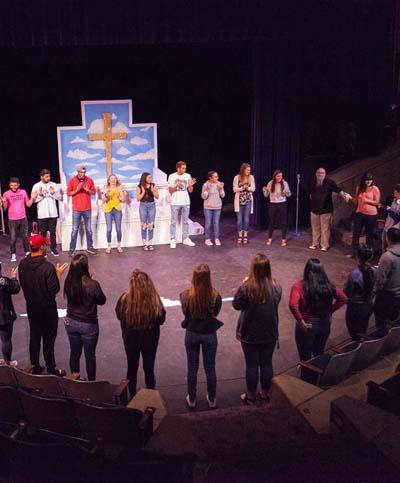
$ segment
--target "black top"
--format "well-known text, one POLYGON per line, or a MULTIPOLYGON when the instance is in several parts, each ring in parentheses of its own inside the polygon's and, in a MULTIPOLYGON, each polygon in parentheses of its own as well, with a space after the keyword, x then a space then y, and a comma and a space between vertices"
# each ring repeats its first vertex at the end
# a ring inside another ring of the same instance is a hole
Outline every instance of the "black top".
MULTIPOLYGON (((150 186, 151 187, 145 188, 145 193, 142 199, 141 198, 141 202, 148 203, 154 202, 154 196, 151 190, 152 186, 153 188, 155 184, 151 183, 150 186)), ((139 187, 142 185, 138 185, 139 187)))
POLYGON ((28 314, 40 314, 44 312, 48 309, 57 309, 56 296, 60 289, 60 285, 54 265, 49 262, 42 256, 37 256, 33 257, 30 255, 20 261, 18 270, 20 283, 23 290, 25 299, 27 304, 27 310, 28 314))
POLYGON ((0 326, 8 325, 14 321, 17 317, 14 308, 12 300, 11 295, 16 294, 20 291, 20 284, 16 278, 0 277, 0 326))
POLYGON ((79 304, 71 302, 67 297, 67 317, 80 322, 98 324, 97 311, 97 305, 104 305, 106 302, 106 297, 103 292, 100 285, 97 281, 85 276, 82 278, 83 294, 83 301, 79 304))
POLYGON ((310 191, 310 209, 312 213, 320 215, 320 214, 331 213, 333 212, 332 192, 338 193, 342 191, 334 181, 326 177, 321 185, 313 184, 313 185, 310 191))
POLYGON ((181 323, 181 327, 192 332, 203 334, 212 333, 219 329, 224 324, 216 318, 220 311, 222 306, 222 298, 218 292, 214 305, 210 309, 208 314, 204 319, 193 318, 190 312, 189 305, 189 290, 186 290, 180 294, 180 298, 182 311, 185 316, 185 320, 181 323))
POLYGON ((278 328, 279 322, 278 307, 282 294, 282 289, 277 283, 275 284, 272 297, 268 302, 259 304, 251 302, 246 281, 237 291, 232 302, 234 309, 241 310, 237 326, 236 336, 239 341, 255 344, 268 343, 277 341, 279 335, 278 328))
POLYGON ((348 298, 348 304, 359 304, 372 303, 373 296, 373 292, 371 289, 370 293, 366 293, 366 288, 362 272, 358 267, 350 273, 346 282, 343 290, 348 298))

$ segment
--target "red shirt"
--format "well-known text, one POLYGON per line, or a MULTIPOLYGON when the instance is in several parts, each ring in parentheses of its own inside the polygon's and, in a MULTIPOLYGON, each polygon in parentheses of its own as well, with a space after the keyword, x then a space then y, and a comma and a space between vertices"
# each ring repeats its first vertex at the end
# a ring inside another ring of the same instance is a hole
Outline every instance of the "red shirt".
POLYGON ((75 191, 79 184, 91 191, 95 191, 95 186, 93 181, 90 177, 86 176, 82 181, 76 176, 69 180, 67 191, 67 195, 72 197, 72 205, 74 211, 86 211, 91 209, 91 195, 83 189, 73 196, 72 194, 75 191))
MULTIPOLYGON (((303 289, 303 281, 297 281, 293 286, 291 290, 289 302, 289 307, 297 322, 304 320, 305 322, 309 322, 313 320, 318 320, 319 318, 312 314, 310 306, 308 308, 303 289)), ((332 313, 339 309, 347 302, 347 298, 344 292, 340 288, 335 288, 334 300, 329 312, 332 313)))

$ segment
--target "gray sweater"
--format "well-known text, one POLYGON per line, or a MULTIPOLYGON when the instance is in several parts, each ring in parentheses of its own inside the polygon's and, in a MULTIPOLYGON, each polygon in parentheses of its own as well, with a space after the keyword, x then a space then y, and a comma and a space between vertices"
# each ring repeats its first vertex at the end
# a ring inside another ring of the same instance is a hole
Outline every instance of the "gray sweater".
POLYGON ((381 257, 379 261, 379 265, 376 274, 376 280, 374 290, 376 294, 383 293, 386 295, 390 295, 395 298, 400 298, 400 244, 396 244, 389 248, 387 250, 381 257))
POLYGON ((225 196, 225 193, 219 182, 211 183, 207 181, 203 185, 201 195, 204 201, 204 205, 203 205, 205 209, 221 209, 222 205, 222 200, 225 196))

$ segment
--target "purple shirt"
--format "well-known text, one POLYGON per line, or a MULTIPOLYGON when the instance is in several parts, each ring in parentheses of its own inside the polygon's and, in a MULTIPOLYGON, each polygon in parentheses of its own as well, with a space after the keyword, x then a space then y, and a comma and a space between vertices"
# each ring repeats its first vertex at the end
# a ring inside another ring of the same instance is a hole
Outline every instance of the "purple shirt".
POLYGON ((25 205, 29 200, 29 198, 25 190, 19 188, 14 192, 10 190, 6 191, 3 196, 7 200, 8 216, 8 220, 20 220, 26 218, 26 214, 25 205))

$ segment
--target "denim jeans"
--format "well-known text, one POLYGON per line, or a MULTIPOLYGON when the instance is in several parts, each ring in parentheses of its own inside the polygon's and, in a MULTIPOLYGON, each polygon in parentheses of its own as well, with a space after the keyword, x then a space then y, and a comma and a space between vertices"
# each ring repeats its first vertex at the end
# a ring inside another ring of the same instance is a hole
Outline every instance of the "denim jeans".
POLYGON ((117 240, 120 244, 122 237, 121 225, 122 221, 122 211, 114 208, 109 212, 105 212, 105 216, 107 231, 106 233, 107 237, 107 242, 111 244, 112 227, 112 223, 114 219, 117 236, 117 240))
POLYGON ((330 334, 331 319, 326 320, 316 320, 311 322, 312 328, 305 331, 299 328, 298 324, 296 324, 295 335, 295 339, 299 355, 301 360, 304 361, 310 360, 311 358, 321 354, 324 352, 325 346, 330 334))
POLYGON ((13 323, 5 325, 0 325, 0 339, 2 352, 4 360, 7 362, 11 361, 12 353, 12 341, 13 323))
POLYGON ((179 220, 179 216, 181 215, 182 223, 182 239, 185 240, 189 235, 189 223, 190 205, 171 205, 171 215, 170 234, 170 238, 174 240, 176 239, 176 226, 179 220))
POLYGON ((83 211, 77 211, 73 210, 72 215, 72 228, 70 246, 70 250, 73 251, 76 249, 76 246, 79 228, 82 218, 85 226, 86 235, 87 239, 87 249, 93 248, 93 238, 91 226, 91 209, 83 211))
POLYGON ((268 389, 270 388, 273 375, 272 358, 276 342, 265 344, 250 344, 245 342, 241 342, 242 349, 245 357, 246 367, 246 379, 247 391, 250 393, 255 393, 257 389, 258 380, 260 380, 260 385, 262 389, 268 389))
POLYGON ((371 315, 373 311, 373 306, 372 302, 367 301, 363 303, 348 303, 346 310, 345 319, 347 328, 351 338, 354 340, 361 340, 360 334, 365 334, 368 328, 369 320, 371 315))
POLYGON ((42 236, 47 237, 47 232, 51 233, 50 234, 50 247, 53 251, 58 248, 57 247, 56 234, 57 218, 52 217, 54 218, 50 218, 38 219, 38 230, 39 232, 42 236))
POLYGON ((30 250, 28 239, 28 222, 27 217, 19 220, 9 220, 8 224, 10 235, 10 250, 11 254, 16 253, 16 241, 19 236, 22 240, 24 252, 29 252, 30 250))
POLYGON ((199 365, 199 358, 200 346, 202 350, 204 370, 206 375, 208 396, 211 401, 214 401, 216 396, 216 387, 217 383, 215 367, 216 352, 218 343, 216 333, 202 334, 197 333, 186 330, 185 341, 185 345, 187 356, 187 362, 188 372, 187 377, 188 393, 191 401, 196 400, 197 376, 199 365))
POLYGON ((206 240, 212 238, 212 226, 214 231, 214 238, 219 240, 220 236, 220 227, 219 225, 220 221, 221 209, 210 209, 204 208, 205 222, 205 236, 206 240))
POLYGON ((139 207, 139 212, 141 227, 142 240, 152 240, 154 231, 154 223, 156 212, 156 207, 155 202, 140 202, 139 207))
POLYGON ((357 251, 359 246, 359 239, 361 235, 362 229, 365 228, 366 243, 370 248, 374 248, 374 232, 376 227, 377 221, 377 215, 367 215, 360 213, 355 213, 353 225, 352 248, 354 255, 357 255, 357 251))
POLYGON ((237 230, 238 232, 242 231, 246 231, 246 233, 249 229, 249 224, 251 208, 251 203, 247 203, 249 204, 241 205, 239 207, 239 212, 237 212, 237 230))
POLYGON ((92 323, 80 322, 69 318, 65 318, 64 321, 67 334, 69 339, 71 352, 70 355, 70 370, 74 373, 80 373, 80 359, 83 348, 85 356, 87 376, 89 381, 92 381, 96 379, 96 357, 95 353, 99 335, 99 328, 97 323, 92 323))

